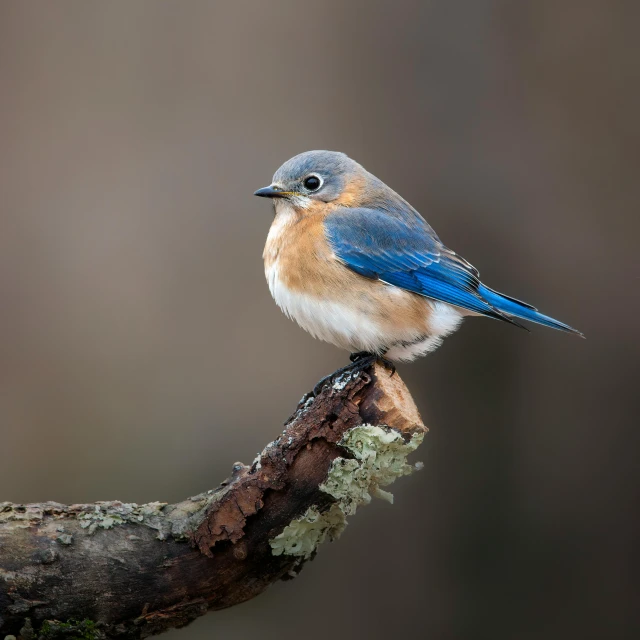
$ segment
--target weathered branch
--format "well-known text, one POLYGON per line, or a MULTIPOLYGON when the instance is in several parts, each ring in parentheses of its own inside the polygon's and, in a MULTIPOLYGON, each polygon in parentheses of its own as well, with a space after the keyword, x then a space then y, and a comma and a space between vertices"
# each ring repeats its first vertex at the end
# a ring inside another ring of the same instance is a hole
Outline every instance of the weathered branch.
POLYGON ((336 538, 345 526, 347 517, 374 495, 391 497, 380 488, 412 470, 405 458, 417 446, 426 430, 407 390, 400 378, 377 366, 359 374, 345 374, 316 398, 303 398, 281 435, 267 446, 250 467, 236 462, 231 476, 217 488, 173 505, 154 503, 143 505, 109 502, 67 506, 51 502, 31 505, 0 504, 0 637, 21 636, 26 640, 77 637, 96 639, 107 637, 140 638, 185 625, 205 612, 237 604, 252 598, 278 579, 295 576, 323 540, 336 538))

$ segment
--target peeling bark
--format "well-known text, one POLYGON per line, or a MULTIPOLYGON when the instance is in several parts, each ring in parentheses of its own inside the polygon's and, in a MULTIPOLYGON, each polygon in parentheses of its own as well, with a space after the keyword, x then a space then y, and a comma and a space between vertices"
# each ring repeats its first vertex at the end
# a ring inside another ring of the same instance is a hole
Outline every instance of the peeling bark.
POLYGON ((217 488, 176 504, 152 503, 144 505, 110 502, 66 506, 52 502, 27 505, 0 503, 0 637, 97 639, 106 637, 141 638, 184 625, 206 612, 238 604, 257 595, 276 580, 296 575, 308 557, 275 550, 272 541, 294 522, 309 514, 333 514, 340 503, 322 488, 335 459, 356 458, 340 443, 347 433, 360 425, 385 425, 403 436, 402 442, 426 431, 411 396, 399 377, 378 366, 358 374, 344 376, 314 399, 305 396, 277 439, 268 444, 251 466, 235 463, 230 477, 217 488))

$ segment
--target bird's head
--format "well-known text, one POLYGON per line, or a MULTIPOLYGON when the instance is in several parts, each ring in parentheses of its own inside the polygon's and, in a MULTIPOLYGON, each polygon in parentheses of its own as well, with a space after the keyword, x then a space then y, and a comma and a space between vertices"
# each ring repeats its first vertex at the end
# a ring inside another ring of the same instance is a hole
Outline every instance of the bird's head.
POLYGON ((363 200, 370 182, 376 179, 360 165, 343 153, 323 150, 303 152, 286 161, 276 172, 270 185, 257 190, 254 195, 273 199, 277 209, 279 203, 287 203, 299 210, 311 210, 331 204, 337 206, 359 206, 363 200))

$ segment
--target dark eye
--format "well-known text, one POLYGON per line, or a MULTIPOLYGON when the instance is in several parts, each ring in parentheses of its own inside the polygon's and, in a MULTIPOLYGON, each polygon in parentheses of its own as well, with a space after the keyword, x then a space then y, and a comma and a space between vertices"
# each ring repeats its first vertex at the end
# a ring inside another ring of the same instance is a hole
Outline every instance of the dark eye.
POLYGON ((321 185, 321 179, 314 175, 310 175, 304 179, 303 183, 305 188, 309 191, 315 191, 319 189, 321 185))

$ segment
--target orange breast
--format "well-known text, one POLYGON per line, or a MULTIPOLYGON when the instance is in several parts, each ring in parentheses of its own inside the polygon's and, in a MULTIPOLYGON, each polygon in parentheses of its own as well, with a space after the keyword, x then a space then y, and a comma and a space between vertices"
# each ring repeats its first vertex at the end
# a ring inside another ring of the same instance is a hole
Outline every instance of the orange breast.
POLYGON ((325 205, 323 213, 308 210, 297 212, 290 211, 285 219, 277 220, 284 212, 279 213, 275 220, 265 248, 265 268, 268 279, 275 277, 290 291, 322 300, 344 304, 379 325, 382 333, 389 334, 393 333, 410 339, 415 336, 428 333, 428 328, 431 306, 425 298, 379 281, 366 278, 350 270, 337 259, 328 242, 324 230, 323 221, 327 210, 325 205))

